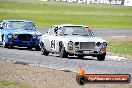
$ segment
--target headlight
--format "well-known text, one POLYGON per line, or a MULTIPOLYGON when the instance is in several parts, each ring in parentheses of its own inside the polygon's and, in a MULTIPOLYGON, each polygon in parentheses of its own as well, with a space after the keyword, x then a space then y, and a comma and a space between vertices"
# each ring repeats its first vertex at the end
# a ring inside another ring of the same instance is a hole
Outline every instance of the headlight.
POLYGON ((101 46, 101 42, 97 42, 96 45, 96 46, 100 47, 101 46))
POLYGON ((107 43, 105 42, 103 42, 103 46, 106 47, 107 47, 107 43))
POLYGON ((70 41, 68 43, 68 48, 69 50, 73 50, 73 43, 74 42, 70 41))
POLYGON ((9 33, 8 38, 12 38, 12 34, 10 34, 9 33))
POLYGON ((38 36, 34 35, 33 34, 32 38, 36 38, 38 36))
POLYGON ((13 37, 16 38, 17 38, 17 34, 13 34, 13 37))
POLYGON ((75 46, 78 46, 79 44, 79 42, 75 42, 75 46))

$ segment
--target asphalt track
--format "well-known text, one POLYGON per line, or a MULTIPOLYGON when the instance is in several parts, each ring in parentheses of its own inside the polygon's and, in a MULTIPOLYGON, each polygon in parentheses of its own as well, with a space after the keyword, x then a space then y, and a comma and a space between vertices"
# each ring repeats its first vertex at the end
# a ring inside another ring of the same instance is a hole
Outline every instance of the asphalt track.
MULTIPOLYGON (((105 74, 128 74, 132 75, 132 61, 118 60, 113 60, 113 58, 108 58, 108 56, 105 57, 107 58, 103 61, 99 61, 94 57, 86 57, 83 59, 77 59, 76 57, 66 58, 60 58, 58 54, 51 54, 48 56, 44 56, 40 54, 40 51, 35 51, 34 49, 30 50, 28 50, 25 48, 18 48, 16 47, 12 49, 4 48, 1 45, 0 48, 0 58, 2 59, 11 61, 18 64, 25 64, 37 66, 49 68, 60 70, 70 71, 74 73, 79 65, 83 66, 86 70, 87 73, 91 73, 105 74)), ((131 36, 132 32, 132 30, 118 30, 112 29, 110 32, 110 29, 107 29, 107 31, 104 29, 94 29, 94 32, 102 37, 113 36, 131 36)), ((47 32, 47 27, 38 27, 38 29, 42 34, 47 32)))

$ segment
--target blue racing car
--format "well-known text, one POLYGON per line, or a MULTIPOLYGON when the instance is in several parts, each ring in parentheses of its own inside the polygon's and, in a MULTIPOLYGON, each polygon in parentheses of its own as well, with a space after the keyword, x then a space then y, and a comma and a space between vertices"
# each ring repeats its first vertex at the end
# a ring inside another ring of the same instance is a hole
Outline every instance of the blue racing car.
POLYGON ((4 20, 0 22, 0 44, 2 44, 4 48, 12 47, 14 46, 23 47, 27 47, 29 49, 36 48, 34 49, 38 51, 39 49, 40 51, 39 43, 39 39, 41 35, 41 33, 37 31, 35 26, 33 22, 24 20, 4 20))

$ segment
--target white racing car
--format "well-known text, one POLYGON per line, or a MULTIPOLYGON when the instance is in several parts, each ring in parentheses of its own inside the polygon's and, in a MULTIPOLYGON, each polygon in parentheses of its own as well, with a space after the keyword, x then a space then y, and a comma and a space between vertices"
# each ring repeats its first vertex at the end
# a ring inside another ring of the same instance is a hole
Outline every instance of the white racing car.
POLYGON ((92 31, 88 26, 78 25, 67 24, 63 24, 61 25, 55 25, 50 28, 46 34, 42 35, 41 39, 40 40, 41 54, 44 55, 48 55, 50 53, 57 53, 59 54, 61 58, 65 58, 69 56, 75 55, 79 57, 77 58, 84 58, 84 56, 90 56, 97 57, 98 60, 103 61, 105 59, 106 51, 107 44, 106 41, 98 37, 95 37, 92 31))

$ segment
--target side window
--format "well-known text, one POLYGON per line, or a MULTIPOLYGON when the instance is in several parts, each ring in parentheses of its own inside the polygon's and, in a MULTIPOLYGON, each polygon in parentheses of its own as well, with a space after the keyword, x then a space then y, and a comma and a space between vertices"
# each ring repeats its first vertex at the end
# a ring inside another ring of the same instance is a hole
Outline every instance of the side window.
POLYGON ((54 35, 57 36, 58 34, 58 27, 55 27, 54 30, 54 35))
POLYGON ((54 31, 54 28, 50 28, 52 29, 49 29, 48 33, 49 35, 53 35, 54 31))
POLYGON ((58 27, 54 27, 50 29, 49 28, 48 34, 51 35, 56 35, 57 37, 58 33, 58 27))
POLYGON ((0 29, 3 29, 3 22, 1 20, 0 25, 0 29))
POLYGON ((61 36, 63 36, 63 30, 61 29, 58 30, 58 35, 61 36))

